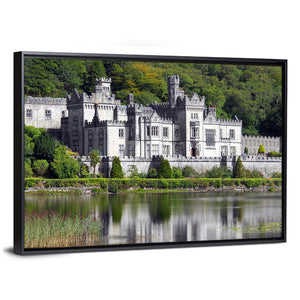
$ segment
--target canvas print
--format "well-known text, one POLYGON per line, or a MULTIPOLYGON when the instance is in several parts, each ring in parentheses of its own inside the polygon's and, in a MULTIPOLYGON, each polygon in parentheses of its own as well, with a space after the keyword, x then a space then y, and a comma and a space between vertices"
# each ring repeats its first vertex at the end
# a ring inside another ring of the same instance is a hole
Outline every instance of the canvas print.
POLYGON ((241 64, 120 59, 26 57, 24 61, 24 175, 25 179, 24 228, 24 249, 44 249, 76 247, 160 244, 257 239, 274 239, 282 237, 282 189, 283 109, 282 67, 274 65, 241 64))

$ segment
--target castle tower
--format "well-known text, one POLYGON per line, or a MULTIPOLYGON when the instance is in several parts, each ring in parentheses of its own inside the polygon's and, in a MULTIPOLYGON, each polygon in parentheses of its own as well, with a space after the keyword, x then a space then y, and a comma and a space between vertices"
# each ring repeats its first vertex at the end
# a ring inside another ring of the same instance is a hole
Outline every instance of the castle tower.
POLYGON ((103 94, 107 96, 110 96, 111 92, 111 78, 107 78, 101 77, 100 79, 96 78, 95 93, 98 94, 103 94))
POLYGON ((176 105, 177 98, 179 95, 179 84, 180 80, 178 75, 173 75, 175 76, 168 76, 168 91, 169 101, 171 108, 174 108, 176 105))

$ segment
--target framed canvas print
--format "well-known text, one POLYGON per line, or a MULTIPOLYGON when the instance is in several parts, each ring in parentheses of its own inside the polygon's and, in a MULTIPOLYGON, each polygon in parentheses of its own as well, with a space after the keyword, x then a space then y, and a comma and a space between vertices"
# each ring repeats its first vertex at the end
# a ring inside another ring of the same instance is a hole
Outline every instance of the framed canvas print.
POLYGON ((219 58, 94 54, 16 52, 14 56, 14 177, 14 251, 19 254, 31 254, 90 251, 269 243, 286 242, 286 156, 287 60, 278 59, 219 58))

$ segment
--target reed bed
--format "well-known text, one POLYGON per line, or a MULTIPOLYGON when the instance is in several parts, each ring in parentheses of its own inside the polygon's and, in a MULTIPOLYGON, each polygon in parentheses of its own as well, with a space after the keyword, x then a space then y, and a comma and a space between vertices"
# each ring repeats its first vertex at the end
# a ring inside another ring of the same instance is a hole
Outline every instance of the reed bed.
POLYGON ((54 212, 50 211, 42 214, 25 215, 25 248, 45 248, 68 247, 90 246, 99 244, 101 239, 100 233, 101 225, 101 220, 90 217, 83 218, 79 215, 64 215, 62 216, 54 212))

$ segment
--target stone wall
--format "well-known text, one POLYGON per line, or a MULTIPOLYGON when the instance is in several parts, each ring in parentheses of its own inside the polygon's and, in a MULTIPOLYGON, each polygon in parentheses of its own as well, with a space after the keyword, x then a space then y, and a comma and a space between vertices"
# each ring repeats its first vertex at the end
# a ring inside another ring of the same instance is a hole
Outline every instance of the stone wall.
MULTIPOLYGON (((187 166, 193 167, 197 172, 202 173, 215 167, 226 166, 231 170, 232 170, 236 162, 236 157, 229 157, 225 158, 215 157, 207 157, 197 158, 193 157, 187 158, 180 156, 167 156, 165 157, 169 162, 171 167, 177 167, 182 169, 187 166)), ((282 159, 277 157, 269 157, 262 155, 251 155, 241 157, 244 167, 252 171, 256 170, 262 173, 266 177, 271 177, 274 172, 282 172, 282 159)), ((161 156, 155 156, 151 158, 144 158, 122 157, 120 158, 122 167, 126 177, 129 176, 134 165, 136 167, 139 173, 147 173, 150 168, 158 168, 161 161, 161 156)), ((113 157, 105 157, 101 159, 100 169, 98 166, 96 172, 97 174, 102 173, 105 177, 109 177, 112 165, 113 157)), ((82 157, 83 162, 89 166, 89 157, 82 157)))

